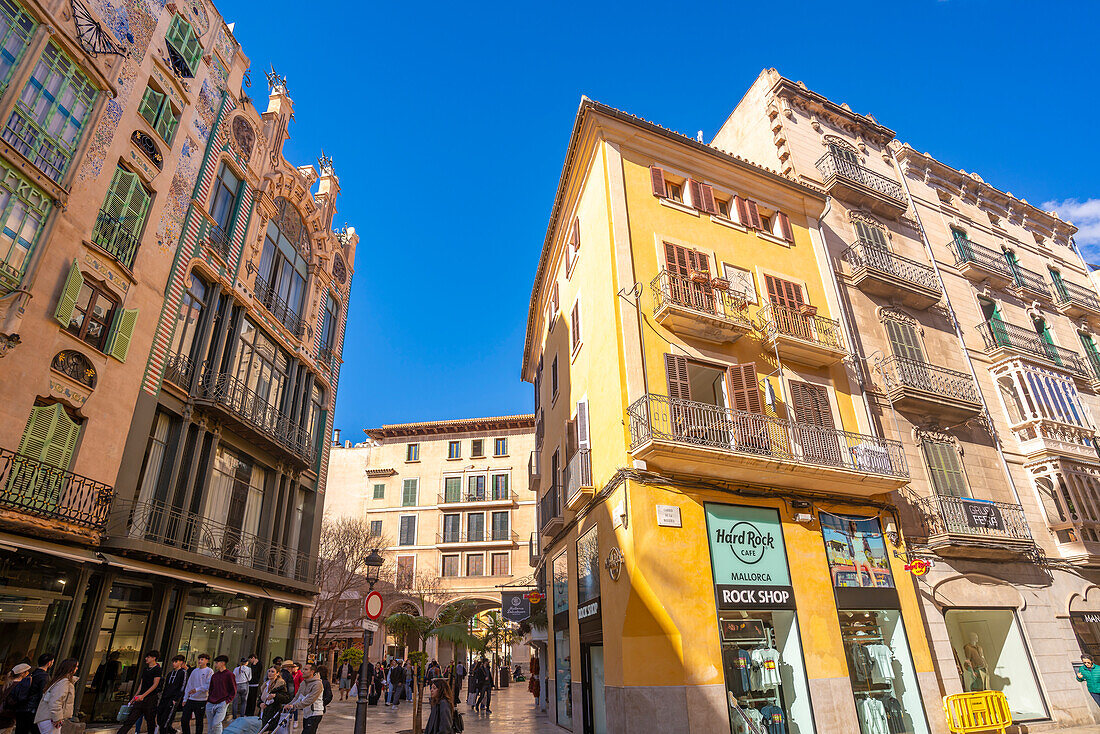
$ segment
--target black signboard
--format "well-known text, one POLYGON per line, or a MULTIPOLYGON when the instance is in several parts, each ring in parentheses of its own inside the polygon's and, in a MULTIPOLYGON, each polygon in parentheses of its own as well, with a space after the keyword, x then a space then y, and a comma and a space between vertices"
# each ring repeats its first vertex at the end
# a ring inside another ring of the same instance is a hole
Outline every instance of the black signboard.
POLYGON ((1004 532, 1005 528, 1003 517, 998 506, 992 503, 966 499, 962 499, 961 503, 966 521, 968 527, 981 530, 1004 532))
POLYGON ((718 606, 719 610, 738 609, 795 609, 795 604, 792 586, 760 586, 726 585, 716 585, 718 606))
POLYGON ((765 638, 765 632, 762 620, 746 619, 721 619, 720 623, 723 640, 729 641, 750 640, 759 640, 765 638))
POLYGON ((506 619, 517 623, 528 619, 531 615, 531 604, 526 591, 517 591, 515 592, 502 592, 502 616, 506 619))

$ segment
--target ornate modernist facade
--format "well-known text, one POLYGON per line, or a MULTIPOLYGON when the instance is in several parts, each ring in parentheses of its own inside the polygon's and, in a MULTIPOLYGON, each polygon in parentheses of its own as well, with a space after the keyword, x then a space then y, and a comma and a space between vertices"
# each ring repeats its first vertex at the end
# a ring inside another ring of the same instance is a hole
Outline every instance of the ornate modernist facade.
POLYGON ((315 167, 294 167, 281 155, 292 107, 284 81, 273 77, 270 103, 261 115, 248 100, 248 61, 216 9, 200 0, 179 5, 150 0, 14 0, 0 4, 0 146, 2 227, 0 238, 0 472, 0 559, 7 588, 0 618, 0 654, 5 664, 46 651, 80 658, 85 671, 79 710, 92 719, 113 719, 126 698, 144 647, 163 651, 295 654, 301 605, 309 599, 327 447, 355 246, 354 230, 332 228, 339 185, 329 159, 315 167))

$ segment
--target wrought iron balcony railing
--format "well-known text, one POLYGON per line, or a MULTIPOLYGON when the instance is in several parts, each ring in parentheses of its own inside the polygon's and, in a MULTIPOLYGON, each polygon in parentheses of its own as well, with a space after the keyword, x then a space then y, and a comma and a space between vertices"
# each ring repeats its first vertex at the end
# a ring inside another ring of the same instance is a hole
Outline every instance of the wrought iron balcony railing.
POLYGON ((836 320, 814 314, 804 313, 799 309, 768 303, 757 312, 757 320, 761 329, 769 339, 782 335, 799 339, 831 349, 845 351, 840 324, 836 320))
POLYGON ((867 268, 891 275, 899 279, 929 290, 941 291, 940 285, 934 269, 928 265, 900 256, 871 242, 859 241, 852 245, 842 254, 842 258, 854 268, 867 268))
POLYGON ((902 207, 906 206, 906 198, 901 184, 858 164, 843 158, 831 151, 824 155, 817 161, 816 166, 828 186, 829 180, 835 177, 854 182, 871 189, 893 201, 902 207))
POLYGON ((564 473, 565 498, 568 504, 581 487, 592 487, 592 482, 590 449, 579 449, 575 455, 567 462, 564 473))
POLYGON ((167 359, 164 370, 164 379, 165 379, 184 389, 189 389, 194 372, 195 366, 193 361, 188 355, 180 354, 172 354, 167 359))
POLYGON ((255 280, 255 293, 256 297, 268 311, 277 319, 293 334, 300 337, 303 332, 304 324, 297 310, 287 303, 263 277, 257 276, 255 280))
POLYGON ((1001 321, 988 321, 977 325, 977 329, 981 335, 987 352, 999 348, 1003 348, 1041 358, 1072 372, 1085 377, 1089 375, 1083 359, 1076 353, 1062 347, 1046 342, 1035 332, 1001 321))
POLYGON ((486 529, 481 532, 448 532, 436 533, 436 544, 469 543, 471 544, 504 542, 518 543, 519 539, 518 533, 510 530, 491 530, 486 529))
POLYGON ((545 425, 541 411, 535 423, 535 445, 536 449, 542 448, 545 432, 545 425))
POLYGON ((539 529, 545 532, 548 525, 562 520, 562 486, 556 482, 539 500, 539 518, 541 525, 539 529))
POLYGON ((126 501, 116 503, 108 529, 108 539, 125 538, 149 542, 164 547, 163 556, 189 562, 181 553, 189 553, 242 567, 242 572, 258 571, 305 583, 312 583, 314 579, 314 563, 308 554, 233 527, 223 522, 181 510, 161 502, 146 502, 126 501))
POLYGON ((1012 503, 982 501, 959 497, 934 495, 920 500, 916 504, 924 518, 929 536, 947 534, 979 537, 992 540, 1032 541, 1032 536, 1021 505, 1012 503))
POLYGON ((205 241, 222 259, 228 263, 230 256, 229 238, 227 233, 222 227, 215 223, 208 223, 205 236, 205 241))
POLYGON ((501 502, 516 502, 519 498, 518 494, 509 490, 497 490, 477 492, 464 491, 456 493, 443 492, 438 495, 438 504, 501 502))
POLYGON ((140 223, 134 222, 126 222, 113 217, 103 208, 97 216, 92 235, 92 241, 128 269, 132 268, 134 258, 140 242, 133 230, 140 227, 140 223))
POLYGON ((952 240, 951 248, 955 258, 955 265, 960 266, 971 263, 998 274, 1007 280, 1012 280, 1013 276, 1003 252, 999 252, 987 247, 965 239, 957 239, 952 240))
POLYGON ((252 390, 247 385, 230 374, 213 372, 206 368, 201 376, 197 398, 197 402, 203 402, 219 406, 245 424, 277 444, 307 465, 312 465, 316 458, 314 442, 307 430, 295 423, 284 413, 252 390))
POLYGON ((1090 289, 1063 280, 1055 282, 1054 295, 1055 303, 1060 306, 1072 304, 1095 313, 1100 313, 1100 298, 1090 289))
POLYGON ((1088 377, 1095 381, 1100 381, 1100 355, 1090 353, 1086 350, 1085 355, 1085 360, 1088 372, 1088 377))
POLYGON ((1014 263, 1010 265, 1010 270, 1012 271, 1015 287, 1028 291, 1035 295, 1049 300, 1051 296, 1050 291, 1042 275, 1014 263))
POLYGON ((528 544, 529 550, 529 564, 532 568, 536 568, 541 558, 540 543, 540 537, 538 532, 531 532, 529 538, 528 544))
POLYGON ((876 363, 876 369, 881 376, 887 390, 891 391, 900 387, 910 388, 976 404, 981 402, 977 387, 971 375, 967 373, 933 365, 923 361, 895 356, 891 356, 876 363))
POLYGON ((739 455, 754 455, 776 461, 832 467, 889 477, 909 477, 902 443, 877 437, 786 420, 766 415, 739 411, 719 406, 648 393, 631 405, 628 410, 633 451, 650 441, 663 441, 687 446, 704 447, 739 455))
POLYGON ((113 493, 113 487, 75 473, 57 468, 16 452, 0 448, 0 507, 47 520, 54 520, 97 531, 102 530, 106 522, 113 493))
POLYGON ((654 314, 658 313, 664 308, 671 305, 725 321, 749 330, 753 325, 747 311, 747 302, 743 294, 730 289, 728 285, 713 286, 710 282, 695 282, 688 276, 663 270, 650 282, 654 295, 654 314))

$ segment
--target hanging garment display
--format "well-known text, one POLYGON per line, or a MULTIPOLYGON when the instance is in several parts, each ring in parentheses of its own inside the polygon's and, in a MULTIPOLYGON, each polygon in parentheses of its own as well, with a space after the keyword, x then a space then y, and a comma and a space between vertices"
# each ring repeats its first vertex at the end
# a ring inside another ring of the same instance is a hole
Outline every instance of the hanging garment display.
POLYGON ((781 685, 781 679, 779 671, 780 654, 773 648, 758 648, 751 652, 753 686, 754 690, 763 690, 781 685))
POLYGON ((876 682, 880 683, 891 682, 894 678, 893 661, 894 657, 890 648, 883 644, 879 643, 866 645, 864 649, 872 664, 872 679, 876 682))
POLYGON ((872 697, 866 697, 857 704, 857 710, 862 726, 864 734, 890 734, 887 717, 886 710, 882 702, 872 697))
POLYGON ((897 698, 890 696, 883 700, 883 704, 886 712, 890 734, 905 734, 909 731, 905 723, 904 712, 900 703, 897 698))
POLYGON ((786 719, 785 715, 782 709, 774 705, 766 705, 759 710, 763 718, 763 724, 768 734, 787 734, 786 719))

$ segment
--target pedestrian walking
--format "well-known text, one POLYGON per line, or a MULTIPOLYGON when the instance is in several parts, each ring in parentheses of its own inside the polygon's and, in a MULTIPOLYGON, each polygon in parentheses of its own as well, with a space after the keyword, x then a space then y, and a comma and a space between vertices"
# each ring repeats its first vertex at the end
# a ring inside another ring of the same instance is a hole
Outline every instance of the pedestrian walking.
POLYGON ((315 734, 324 713, 323 694, 323 683, 312 664, 306 663, 302 669, 301 685, 294 699, 283 707, 285 711, 302 711, 302 734, 315 734))
POLYGON ((430 683, 430 712, 427 723, 424 729, 424 734, 454 734, 454 707, 451 698, 451 691, 449 683, 444 678, 433 678, 430 683))
POLYGON ((539 660, 537 655, 532 655, 530 665, 530 679, 528 685, 528 690, 534 697, 536 702, 540 702, 541 685, 539 679, 540 667, 539 660))
POLYGON ((454 691, 455 700, 457 701, 461 700, 461 693, 463 682, 467 675, 467 670, 463 661, 459 660, 455 668, 455 673, 456 685, 454 691))
POLYGON ((45 688, 34 716, 34 722, 40 734, 60 734, 62 723, 73 716, 75 697, 75 682, 79 666, 77 660, 71 658, 65 660, 58 666, 52 679, 45 688))
MULTIPOLYGON (((337 677, 341 701, 347 701, 353 682, 353 678, 356 672, 354 667, 347 659, 337 668, 337 677)), ((363 665, 369 665, 364 659, 363 665)), ((358 680, 357 676, 354 680, 358 680)))
POLYGON ((264 669, 259 660, 257 655, 254 653, 248 657, 248 663, 250 670, 250 681, 248 685, 248 693, 246 709, 246 715, 251 716, 256 715, 258 702, 259 687, 264 677, 264 669))
POLYGON ((405 671, 404 667, 400 665, 398 661, 394 660, 391 665, 387 679, 388 686, 387 695, 387 704, 395 709, 399 706, 401 692, 404 688, 405 682, 405 671))
POLYGON ((231 707, 231 712, 234 719, 245 715, 247 710, 248 692, 248 688, 251 681, 252 672, 247 658, 241 658, 239 664, 233 671, 235 681, 236 689, 235 695, 231 707))
POLYGON ((413 701, 413 693, 417 672, 411 661, 406 661, 405 666, 405 690, 404 688, 405 699, 411 702, 413 701))
POLYGON ((162 678, 162 669, 158 661, 159 655, 158 650, 148 650, 144 658, 145 666, 141 673, 138 691, 131 701, 130 711, 118 730, 116 734, 126 734, 140 720, 144 720, 146 731, 150 734, 155 734, 156 716, 159 703, 160 686, 162 678))
POLYGON ((31 681, 30 676, 32 668, 28 663, 18 663, 11 670, 0 700, 0 730, 10 730, 16 725, 18 713, 22 710, 29 695, 31 681))
POLYGON ((203 734, 206 717, 205 709, 208 697, 210 681, 214 670, 209 667, 210 659, 209 655, 205 653, 199 653, 197 660, 197 666, 189 672, 185 686, 184 702, 181 717, 181 726, 183 734, 191 734, 190 721, 195 718, 195 734, 203 734))
POLYGON ((218 655, 214 660, 214 671, 210 679, 208 696, 205 708, 206 716, 209 727, 209 734, 222 734, 223 725, 227 708, 236 695, 236 683, 234 675, 228 668, 229 659, 227 655, 218 655))
POLYGON ((15 734, 36 734, 37 730, 35 719, 39 704, 51 678, 49 671, 54 662, 54 654, 45 653, 39 656, 37 667, 32 670, 29 676, 30 680, 28 694, 21 710, 17 713, 16 718, 15 734))
POLYGON ((172 725, 175 714, 182 706, 188 673, 185 656, 177 654, 170 663, 170 668, 165 677, 157 714, 157 719, 161 734, 174 734, 175 730, 172 725))
POLYGON ((1100 666, 1096 665, 1094 659, 1091 655, 1086 653, 1082 655, 1083 666, 1077 669, 1076 674, 1077 679, 1086 683, 1087 690, 1091 695, 1096 703, 1100 706, 1100 666))
POLYGON ((474 710, 480 710, 486 713, 491 713, 491 701, 493 684, 491 668, 489 662, 483 658, 478 663, 474 673, 471 677, 471 688, 476 696, 474 710), (474 676, 476 674, 476 687, 475 689, 474 676))
POLYGON ((266 726, 269 720, 279 712, 293 697, 292 693, 285 680, 280 674, 278 669, 273 666, 268 669, 266 679, 261 688, 259 694, 261 717, 262 723, 266 726))

